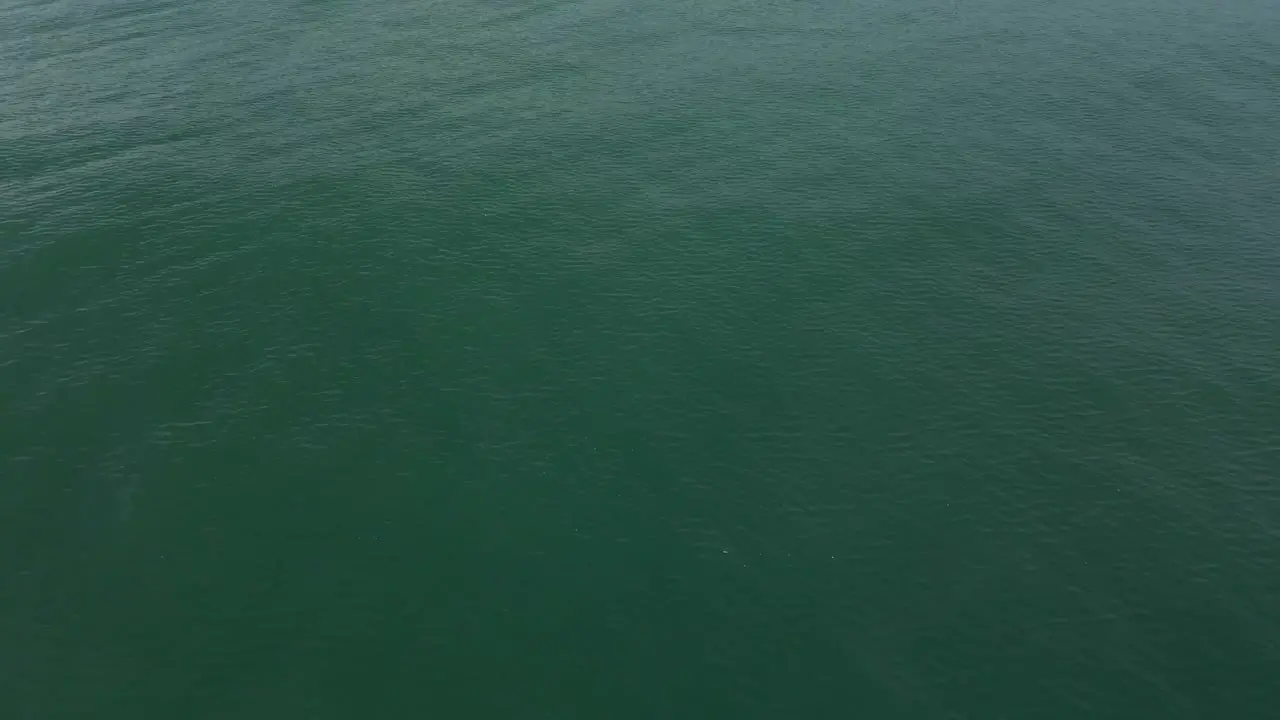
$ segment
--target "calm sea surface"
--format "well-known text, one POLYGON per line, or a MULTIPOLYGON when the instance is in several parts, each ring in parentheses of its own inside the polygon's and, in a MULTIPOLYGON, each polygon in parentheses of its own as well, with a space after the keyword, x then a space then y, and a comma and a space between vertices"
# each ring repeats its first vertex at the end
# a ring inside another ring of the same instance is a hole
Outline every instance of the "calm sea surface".
POLYGON ((1246 719, 1278 717, 1280 679, 1280 3, 1251 0, 0 0, 0 719, 400 720, 1246 719))

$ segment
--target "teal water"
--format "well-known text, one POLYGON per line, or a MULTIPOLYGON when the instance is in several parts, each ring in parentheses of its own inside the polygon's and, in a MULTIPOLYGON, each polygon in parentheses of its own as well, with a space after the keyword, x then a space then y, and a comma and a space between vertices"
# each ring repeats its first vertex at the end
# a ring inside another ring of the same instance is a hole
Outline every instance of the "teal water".
POLYGON ((524 718, 912 718, 1271 718, 1280 702, 1280 5, 1268 0, 899 0, 208 0, 0 0, 0 718, 524 718))

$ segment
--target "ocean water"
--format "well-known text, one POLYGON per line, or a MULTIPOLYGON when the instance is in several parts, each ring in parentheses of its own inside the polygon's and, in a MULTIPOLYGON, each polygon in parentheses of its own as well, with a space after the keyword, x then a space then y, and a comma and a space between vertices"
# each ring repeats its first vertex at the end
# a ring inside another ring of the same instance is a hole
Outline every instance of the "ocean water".
POLYGON ((0 0, 0 719, 236 718, 806 719, 1272 718, 1280 704, 1280 9, 1273 0, 213 0, 0 0))

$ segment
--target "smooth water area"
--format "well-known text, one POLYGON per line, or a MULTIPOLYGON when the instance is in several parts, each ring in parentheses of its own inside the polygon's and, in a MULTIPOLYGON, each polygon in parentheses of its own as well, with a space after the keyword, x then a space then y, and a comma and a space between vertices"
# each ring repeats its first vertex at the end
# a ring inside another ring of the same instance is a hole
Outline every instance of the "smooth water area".
POLYGON ((778 719, 1272 718, 1280 704, 1280 4, 1267 0, 518 0, 0 0, 0 719, 236 718, 778 719))

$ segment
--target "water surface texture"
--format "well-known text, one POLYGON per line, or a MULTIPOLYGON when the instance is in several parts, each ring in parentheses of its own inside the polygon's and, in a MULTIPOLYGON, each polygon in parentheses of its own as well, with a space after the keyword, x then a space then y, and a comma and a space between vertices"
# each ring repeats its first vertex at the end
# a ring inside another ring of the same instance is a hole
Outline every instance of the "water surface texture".
POLYGON ((314 720, 365 718, 692 720, 1275 718, 1280 696, 1280 3, 1247 0, 0 0, 0 718, 314 720))

